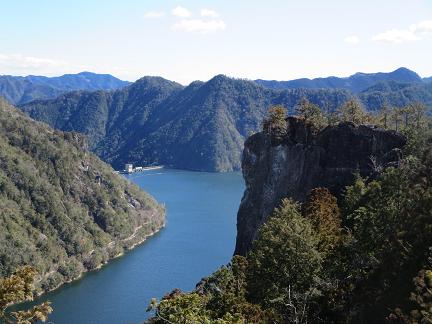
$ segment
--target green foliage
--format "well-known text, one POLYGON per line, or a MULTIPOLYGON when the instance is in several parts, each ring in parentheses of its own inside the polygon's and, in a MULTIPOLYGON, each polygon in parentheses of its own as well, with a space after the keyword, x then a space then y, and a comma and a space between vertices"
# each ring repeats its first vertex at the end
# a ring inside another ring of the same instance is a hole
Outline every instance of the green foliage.
POLYGON ((33 265, 41 276, 37 289, 49 290, 55 288, 64 282, 76 278, 84 271, 95 268, 107 260, 112 251, 120 252, 118 248, 136 243, 152 232, 151 227, 159 228, 164 221, 162 208, 152 198, 118 175, 108 166, 83 148, 85 142, 81 135, 55 131, 44 125, 33 121, 3 101, 0 102, 0 277, 11 275, 16 268, 26 265, 33 265), (135 228, 143 227, 133 236, 135 228))
POLYGON ((409 308, 409 312, 405 313, 402 309, 396 308, 394 312, 389 317, 390 320, 396 320, 399 322, 410 324, 423 323, 432 323, 432 270, 422 269, 413 280, 415 288, 413 292, 411 292, 409 299, 410 303, 409 308))
POLYGON ((325 255, 326 255, 339 245, 342 236, 341 229, 341 216, 336 197, 333 196, 327 188, 315 188, 309 193, 307 201, 304 207, 304 214, 310 221, 318 239, 318 250, 325 255))
POLYGON ((366 321, 372 319, 366 314, 372 314, 383 319, 387 314, 387 309, 396 308, 410 288, 409 281, 413 274, 422 264, 432 243, 430 232, 432 228, 432 201, 431 154, 429 149, 422 160, 412 157, 406 158, 399 168, 387 168, 379 178, 368 182, 358 179, 354 185, 348 188, 346 198, 346 208, 344 212, 347 225, 350 229, 352 239, 348 245, 344 247, 343 257, 345 261, 342 271, 342 277, 349 277, 347 284, 351 285, 352 291, 347 294, 352 299, 348 307, 353 317, 362 316, 362 320, 366 321), (362 303, 362 307, 356 310, 352 307, 357 303, 362 303))
POLYGON ((222 324, 229 323, 263 323, 272 322, 278 318, 275 313, 267 310, 263 310, 261 306, 251 303, 247 300, 246 277, 248 262, 245 257, 234 256, 230 264, 221 268, 209 277, 204 279, 198 284, 195 292, 185 294, 177 289, 167 295, 159 302, 154 298, 146 311, 154 312, 155 316, 150 321, 150 323, 165 323, 169 322, 178 323, 218 323, 222 324))
POLYGON ((12 304, 20 302, 33 300, 33 283, 37 273, 34 268, 27 266, 17 269, 11 276, 4 278, 0 278, 0 319, 8 323, 31 324, 39 320, 45 322, 48 316, 52 311, 49 301, 35 306, 31 309, 22 311, 8 312, 7 308, 12 304))
POLYGON ((302 98, 300 102, 296 108, 296 114, 304 120, 306 124, 311 126, 314 132, 317 133, 328 125, 328 121, 325 114, 319 106, 310 102, 307 98, 302 98))
POLYGON ((159 304, 154 298, 146 311, 154 311, 155 315, 152 319, 149 320, 149 323, 158 323, 162 324, 169 323, 183 323, 187 324, 204 323, 212 323, 225 324, 236 323, 240 324, 245 322, 245 319, 239 314, 226 313, 221 317, 215 317, 210 310, 206 308, 207 297, 193 292, 185 294, 180 292, 179 290, 174 290, 172 293, 162 299, 159 304))
POLYGON ((247 285, 250 300, 267 308, 274 308, 281 312, 289 312, 288 318, 301 316, 295 313, 297 309, 307 307, 308 299, 313 293, 316 278, 320 272, 322 259, 318 249, 318 241, 314 234, 310 221, 301 215, 299 205, 288 199, 283 199, 280 207, 275 209, 271 218, 261 227, 258 239, 254 242, 254 246, 248 257, 249 264, 247 285))
POLYGON ((287 130, 287 124, 286 120, 287 114, 287 109, 280 105, 275 106, 271 106, 268 111, 268 117, 264 119, 262 124, 263 126, 263 131, 268 134, 272 136, 276 141, 280 141, 286 136, 287 130))
POLYGON ((179 291, 173 291, 170 295, 166 296, 158 303, 153 299, 147 311, 155 310, 155 319, 151 322, 155 323, 210 323, 209 312, 205 310, 205 299, 195 293, 184 294, 179 291))
POLYGON ((338 112, 340 121, 347 122, 351 122, 357 124, 364 124, 370 122, 370 117, 360 102, 355 99, 350 99, 341 106, 339 107, 338 112))

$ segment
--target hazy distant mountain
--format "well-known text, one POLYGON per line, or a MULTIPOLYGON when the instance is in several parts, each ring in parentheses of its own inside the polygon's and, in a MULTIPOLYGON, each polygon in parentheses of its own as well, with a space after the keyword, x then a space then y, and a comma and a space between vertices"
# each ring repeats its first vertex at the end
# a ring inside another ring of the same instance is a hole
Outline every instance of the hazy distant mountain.
POLYGON ((82 72, 77 74, 66 74, 62 76, 56 77, 35 76, 31 75, 26 77, 5 75, 0 77, 0 96, 2 96, 10 102, 14 104, 22 104, 37 99, 47 99, 54 98, 62 93, 75 90, 108 90, 119 89, 131 83, 129 82, 120 80, 108 74, 97 74, 89 72, 82 72))
POLYGON ((379 82, 393 81, 403 83, 422 83, 423 81, 418 74, 406 68, 403 67, 389 73, 357 73, 349 77, 343 78, 331 76, 332 77, 309 79, 305 78, 288 81, 262 80, 261 79, 254 81, 268 88, 277 89, 282 89, 305 88, 314 89, 319 88, 346 89, 357 93, 366 89, 374 85, 379 82))
POLYGON ((24 78, 35 84, 50 86, 60 90, 68 91, 73 90, 111 90, 120 88, 130 84, 130 82, 121 80, 109 74, 98 74, 90 72, 82 72, 77 74, 67 74, 57 77, 34 76, 30 75, 24 78))
POLYGON ((369 110, 378 110, 385 104, 392 106, 402 106, 418 100, 432 107, 432 84, 414 82, 407 84, 392 82, 378 83, 356 95, 346 89, 298 89, 276 90, 263 87, 251 81, 228 78, 220 74, 207 82, 196 81, 186 87, 159 77, 145 77, 122 89, 114 91, 78 92, 66 93, 53 100, 39 100, 24 105, 20 108, 36 119, 44 121, 56 128, 68 131, 77 131, 88 135, 92 150, 104 160, 110 163, 117 169, 123 168, 124 163, 130 162, 141 165, 158 163, 184 169, 214 171, 238 170, 240 166, 240 158, 244 140, 249 134, 260 129, 261 122, 270 105, 281 104, 289 108, 291 113, 302 97, 306 97, 327 111, 333 111, 349 98, 357 96, 369 110))
POLYGON ((432 82, 432 77, 425 77, 427 78, 423 78, 423 81, 427 83, 432 82))

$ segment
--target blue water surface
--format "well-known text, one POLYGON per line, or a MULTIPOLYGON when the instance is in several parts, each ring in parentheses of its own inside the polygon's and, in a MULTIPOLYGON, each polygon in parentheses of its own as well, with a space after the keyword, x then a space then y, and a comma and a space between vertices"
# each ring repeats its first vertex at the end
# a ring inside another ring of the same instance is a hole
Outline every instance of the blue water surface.
POLYGON ((164 204, 167 210, 167 222, 166 227, 143 244, 119 258, 112 261, 100 270, 87 274, 81 279, 41 298, 38 302, 48 299, 52 302, 54 311, 49 320, 53 323, 93 324, 98 323, 141 323, 150 315, 145 311, 152 297, 161 297, 175 287, 186 291, 192 290, 201 278, 210 274, 222 265, 229 262, 234 248, 236 231, 236 214, 244 188, 243 178, 239 172, 229 173, 216 173, 194 172, 166 169, 161 169, 132 174, 127 177, 164 204))

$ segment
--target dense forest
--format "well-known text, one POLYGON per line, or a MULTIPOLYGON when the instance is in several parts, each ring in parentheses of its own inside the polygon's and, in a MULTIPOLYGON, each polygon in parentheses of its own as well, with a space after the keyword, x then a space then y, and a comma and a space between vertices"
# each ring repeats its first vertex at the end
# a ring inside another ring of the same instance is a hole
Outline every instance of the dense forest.
POLYGON ((385 107, 403 107, 411 103, 420 102, 432 106, 432 85, 421 81, 412 83, 412 78, 403 76, 415 73, 408 70, 393 77, 386 74, 374 78, 368 75, 358 76, 362 83, 372 86, 358 93, 354 93, 347 89, 294 89, 278 90, 266 88, 251 81, 229 78, 220 74, 207 82, 196 81, 186 87, 159 77, 144 77, 126 88, 112 92, 101 91, 93 92, 76 92, 65 94, 53 100, 38 100, 19 107, 33 118, 47 123, 57 129, 80 132, 88 136, 91 150, 116 169, 122 169, 125 163, 133 163, 139 165, 160 164, 183 169, 205 171, 228 171, 240 169, 244 139, 251 133, 258 131, 269 106, 279 104, 290 107, 290 114, 304 97, 327 112, 334 112, 352 97, 356 98, 370 111, 378 111, 385 107))
MULTIPOLYGON (((393 111, 385 111, 379 116, 367 114, 356 101, 352 101, 342 107, 335 115, 325 116, 319 108, 304 100, 296 113, 318 134, 331 123, 376 124, 383 128, 397 130, 406 136, 406 144, 403 149, 403 156, 396 164, 382 169, 377 166, 375 175, 365 178, 358 173, 338 198, 325 187, 311 189, 305 201, 295 201, 290 197, 283 198, 260 230, 251 250, 246 256, 234 256, 231 262, 200 282, 192 293, 184 293, 176 289, 159 301, 153 299, 148 309, 154 313, 151 323, 331 323, 381 323, 387 321, 407 323, 429 323, 432 319, 431 304, 432 272, 431 255, 432 239, 430 232, 432 224, 432 149, 431 145, 432 125, 423 105, 413 105, 393 111)), ((282 145, 287 125, 285 120, 286 110, 282 107, 273 107, 263 125, 263 133, 270 137, 272 145, 282 145)))
POLYGON ((113 169, 85 149, 86 145, 85 138, 77 133, 66 133, 54 130, 43 124, 32 120, 1 99, 0 107, 0 278, 10 275, 21 266, 32 266, 38 274, 35 279, 37 292, 47 291, 57 287, 61 284, 77 278, 85 271, 98 268, 112 258, 119 255, 125 250, 141 242, 164 225, 164 209, 154 199, 134 185, 115 173, 113 169))

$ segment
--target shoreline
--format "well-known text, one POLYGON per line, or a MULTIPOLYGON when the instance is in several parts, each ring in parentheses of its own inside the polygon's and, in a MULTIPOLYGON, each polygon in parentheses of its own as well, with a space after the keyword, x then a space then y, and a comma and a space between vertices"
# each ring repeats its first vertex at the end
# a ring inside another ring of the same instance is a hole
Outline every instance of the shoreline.
MULTIPOLYGON (((42 296, 55 291, 59 289, 65 285, 75 282, 82 279, 86 274, 100 270, 107 265, 113 260, 119 258, 123 256, 145 242, 149 238, 160 232, 161 230, 165 228, 166 224, 166 220, 164 220, 163 224, 154 231, 150 233, 145 235, 142 239, 128 247, 124 247, 124 250, 116 255, 110 258, 105 262, 101 263, 100 265, 93 269, 89 270, 85 269, 85 270, 81 272, 79 276, 71 280, 64 281, 56 287, 49 290, 45 291, 36 292, 32 301, 37 298, 42 297, 42 296)), ((119 243, 127 239, 125 239, 118 241, 119 243)), ((14 304, 19 305, 20 304, 14 304)))

